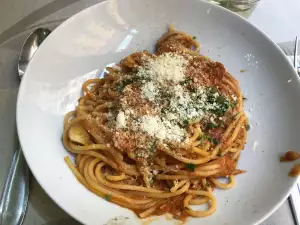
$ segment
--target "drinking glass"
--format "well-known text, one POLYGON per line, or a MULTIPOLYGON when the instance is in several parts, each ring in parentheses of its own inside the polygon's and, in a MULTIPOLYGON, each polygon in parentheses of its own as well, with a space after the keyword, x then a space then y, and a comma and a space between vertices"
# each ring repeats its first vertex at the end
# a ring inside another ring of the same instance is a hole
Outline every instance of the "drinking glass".
POLYGON ((207 0, 209 1, 216 4, 224 7, 234 12, 243 12, 247 11, 251 9, 256 5, 259 0, 207 0))

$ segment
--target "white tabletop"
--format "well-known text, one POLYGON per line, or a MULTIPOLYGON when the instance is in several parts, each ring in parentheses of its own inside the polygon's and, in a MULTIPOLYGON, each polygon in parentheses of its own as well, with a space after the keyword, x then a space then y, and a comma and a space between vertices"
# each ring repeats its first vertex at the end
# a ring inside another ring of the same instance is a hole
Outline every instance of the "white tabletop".
MULTIPOLYGON (((24 1, 16 0, 1 0, 0 3, 0 141, 1 145, 0 170, 0 190, 2 190, 12 156, 16 141, 15 118, 15 108, 17 93, 19 82, 16 69, 16 64, 20 48, 25 38, 32 29, 41 26, 46 26, 55 27, 67 18, 87 7, 102 1, 103 0, 28 0, 24 1)), ((252 12, 243 14, 249 21, 267 34, 277 43, 293 41, 296 35, 300 36, 300 5, 300 1, 294 0, 261 0, 256 6, 252 12)), ((69 225, 78 224, 57 206, 47 195, 32 177, 30 191, 30 200, 24 225, 69 225)), ((295 225, 288 202, 287 201, 268 219, 261 225, 295 225)))

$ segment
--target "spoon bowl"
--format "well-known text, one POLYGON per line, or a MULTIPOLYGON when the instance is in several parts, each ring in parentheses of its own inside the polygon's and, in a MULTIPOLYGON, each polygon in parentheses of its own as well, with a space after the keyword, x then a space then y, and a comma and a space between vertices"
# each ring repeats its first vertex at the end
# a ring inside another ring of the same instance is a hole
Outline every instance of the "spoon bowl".
POLYGON ((37 50, 40 45, 43 41, 51 32, 49 29, 45 28, 38 28, 28 36, 28 37, 24 43, 22 48, 18 63, 18 71, 20 79, 21 79, 24 74, 29 63, 29 62, 34 54, 37 50))

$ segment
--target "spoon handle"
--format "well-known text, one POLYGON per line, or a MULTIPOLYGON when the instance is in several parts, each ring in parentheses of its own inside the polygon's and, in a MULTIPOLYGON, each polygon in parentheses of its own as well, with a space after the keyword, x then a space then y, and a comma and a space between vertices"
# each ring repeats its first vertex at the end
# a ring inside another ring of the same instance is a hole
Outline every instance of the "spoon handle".
POLYGON ((28 201, 29 191, 29 170, 22 152, 20 146, 14 153, 13 159, 8 173, 2 195, 0 203, 0 225, 21 225, 23 221, 26 211, 28 201))

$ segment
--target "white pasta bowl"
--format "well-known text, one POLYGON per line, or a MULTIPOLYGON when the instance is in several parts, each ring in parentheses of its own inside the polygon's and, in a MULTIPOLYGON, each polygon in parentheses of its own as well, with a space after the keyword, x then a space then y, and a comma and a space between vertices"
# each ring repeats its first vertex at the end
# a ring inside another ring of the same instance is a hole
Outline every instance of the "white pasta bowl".
MULTIPOLYGON (((287 176, 292 163, 279 163, 279 155, 291 149, 299 149, 300 107, 300 84, 296 73, 279 48, 263 33, 240 17, 220 7, 198 0, 110 0, 87 9, 70 18, 55 30, 43 43, 34 56, 26 72, 20 88, 17 107, 17 121, 19 137, 27 162, 37 180, 53 200, 74 218, 85 224, 106 224, 112 218, 128 217, 122 224, 140 224, 140 220, 129 210, 104 200, 89 191, 78 182, 64 161, 64 157, 69 154, 64 148, 61 140, 64 115, 75 107, 81 94, 81 85, 85 80, 100 76, 106 65, 116 62, 132 52, 146 49, 152 52, 158 38, 166 31, 169 24, 173 24, 175 28, 196 36, 201 45, 200 53, 224 64, 227 69, 240 83, 241 89, 246 97, 245 109, 248 114, 251 128, 249 132, 247 144, 238 164, 239 169, 247 170, 247 173, 237 176, 237 186, 229 190, 216 190, 217 210, 212 216, 204 218, 189 218, 187 224, 225 225, 258 224, 275 211, 286 198, 296 180, 287 176)), ((153 224, 175 224, 162 216, 153 221, 153 224)))

